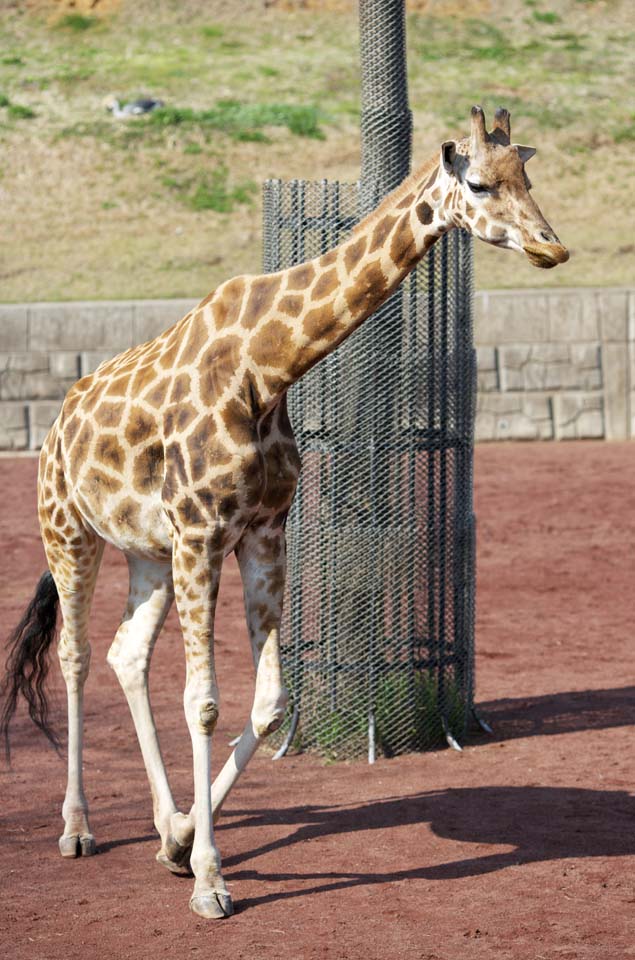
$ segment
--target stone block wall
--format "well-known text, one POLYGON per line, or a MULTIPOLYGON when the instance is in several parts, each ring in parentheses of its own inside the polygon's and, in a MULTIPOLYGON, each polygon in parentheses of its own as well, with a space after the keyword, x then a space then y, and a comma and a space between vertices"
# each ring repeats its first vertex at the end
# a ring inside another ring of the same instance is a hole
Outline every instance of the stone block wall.
POLYGON ((478 389, 476 431, 477 440, 523 439, 564 439, 587 438, 626 439, 635 436, 635 289, 609 289, 560 289, 548 292, 527 290, 481 292, 476 296, 475 331, 478 366, 478 389))
MULTIPOLYGON (((477 440, 598 438, 625 439, 635 435, 635 288, 627 289, 484 291, 475 295, 475 337, 478 363, 477 440)), ((74 381, 95 369, 100 362, 133 345, 152 338, 182 317, 196 302, 192 300, 15 304, 0 306, 0 450, 37 450, 57 414, 66 390, 74 381)))

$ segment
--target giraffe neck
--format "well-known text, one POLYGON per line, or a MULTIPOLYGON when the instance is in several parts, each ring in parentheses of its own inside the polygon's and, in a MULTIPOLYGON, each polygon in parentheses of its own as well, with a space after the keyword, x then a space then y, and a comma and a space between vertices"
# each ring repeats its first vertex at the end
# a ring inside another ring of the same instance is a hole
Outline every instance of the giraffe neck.
POLYGON ((250 362, 257 372, 263 405, 269 407, 316 363, 329 354, 389 297, 437 239, 453 225, 442 203, 444 196, 437 158, 422 166, 382 201, 376 210, 363 220, 343 243, 320 257, 276 274, 254 279, 249 300, 243 311, 243 321, 254 326, 247 347, 250 362), (251 319, 250 302, 260 284, 268 299, 267 311, 251 319))

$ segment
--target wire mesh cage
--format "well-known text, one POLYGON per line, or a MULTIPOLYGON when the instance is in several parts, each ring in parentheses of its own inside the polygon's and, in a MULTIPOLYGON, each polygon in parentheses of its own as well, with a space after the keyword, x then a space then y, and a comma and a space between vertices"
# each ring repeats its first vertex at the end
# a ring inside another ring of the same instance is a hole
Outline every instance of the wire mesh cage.
MULTIPOLYGON (((471 314, 472 274, 471 237, 455 230, 438 243, 385 306, 290 390, 287 404, 302 461, 300 482, 287 524, 288 574, 282 635, 283 666, 291 697, 291 708, 278 738, 335 758, 352 758, 376 751, 389 755, 432 747, 446 735, 463 736, 473 702, 474 544, 472 473, 475 372, 471 314)), ((317 256, 341 242, 360 217, 360 193, 358 184, 271 180, 265 184, 264 209, 265 270, 274 271, 317 256)))

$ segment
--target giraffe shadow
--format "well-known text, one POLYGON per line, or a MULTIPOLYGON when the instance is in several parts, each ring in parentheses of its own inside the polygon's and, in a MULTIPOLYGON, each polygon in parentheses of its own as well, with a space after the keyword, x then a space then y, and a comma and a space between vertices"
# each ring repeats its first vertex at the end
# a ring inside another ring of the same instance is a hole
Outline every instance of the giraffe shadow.
POLYGON ((635 724, 635 685, 620 688, 573 691, 523 698, 508 698, 478 703, 478 713, 492 725, 494 740, 498 741, 535 736, 543 736, 627 726, 635 724))
POLYGON ((542 862, 594 857, 614 857, 635 854, 635 798, 624 791, 602 791, 579 788, 532 786, 512 787, 484 786, 417 793, 406 797, 393 797, 354 806, 301 806, 280 810, 230 810, 231 829, 272 826, 289 829, 285 836, 224 859, 227 880, 254 880, 264 883, 269 892, 240 901, 243 911, 272 901, 299 898, 351 888, 414 879, 442 882, 480 876, 514 866, 542 862), (344 844, 341 869, 335 871, 293 872, 251 868, 236 869, 242 864, 314 839, 427 824, 435 835, 444 839, 509 849, 430 865, 425 862, 425 848, 421 852, 422 864, 408 869, 379 872, 360 872, 347 869, 344 844), (301 883, 301 888, 270 892, 271 883, 301 883))

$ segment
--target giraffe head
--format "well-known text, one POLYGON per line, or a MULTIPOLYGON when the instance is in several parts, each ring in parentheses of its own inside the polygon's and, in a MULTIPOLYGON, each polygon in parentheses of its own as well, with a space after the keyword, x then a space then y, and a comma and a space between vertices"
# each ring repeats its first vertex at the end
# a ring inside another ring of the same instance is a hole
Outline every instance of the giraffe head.
POLYGON ((493 131, 487 134, 483 109, 474 105, 471 114, 471 136, 461 141, 447 141, 442 145, 440 169, 445 187, 446 209, 451 223, 465 228, 473 235, 493 245, 524 252, 533 265, 546 269, 567 261, 570 255, 559 240, 530 194, 531 184, 525 171, 525 164, 536 152, 534 148, 511 143, 510 114, 501 107, 496 113, 493 131))

